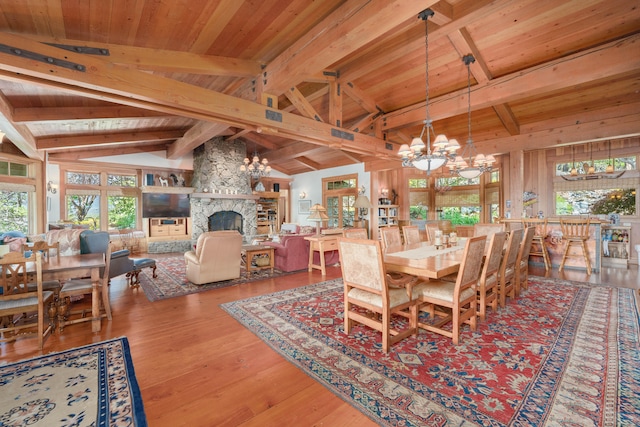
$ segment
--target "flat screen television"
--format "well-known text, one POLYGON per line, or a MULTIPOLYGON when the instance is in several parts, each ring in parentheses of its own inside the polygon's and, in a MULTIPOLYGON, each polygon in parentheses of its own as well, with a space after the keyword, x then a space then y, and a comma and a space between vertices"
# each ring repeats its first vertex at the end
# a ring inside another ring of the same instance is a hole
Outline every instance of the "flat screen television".
POLYGON ((153 193, 143 193, 142 204, 143 218, 190 217, 190 200, 188 194, 153 193))

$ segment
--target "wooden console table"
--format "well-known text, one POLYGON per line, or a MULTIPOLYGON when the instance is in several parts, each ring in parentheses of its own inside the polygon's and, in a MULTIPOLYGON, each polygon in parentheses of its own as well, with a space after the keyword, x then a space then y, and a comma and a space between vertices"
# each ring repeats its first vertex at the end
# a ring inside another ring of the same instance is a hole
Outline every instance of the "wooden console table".
POLYGON ((310 242, 308 270, 310 273, 313 268, 321 270, 322 275, 326 276, 325 252, 330 251, 338 250, 338 243, 337 238, 342 235, 327 235, 325 236, 322 235, 318 236, 308 236, 304 239, 310 242), (320 265, 314 264, 313 259, 314 251, 319 251, 320 265))

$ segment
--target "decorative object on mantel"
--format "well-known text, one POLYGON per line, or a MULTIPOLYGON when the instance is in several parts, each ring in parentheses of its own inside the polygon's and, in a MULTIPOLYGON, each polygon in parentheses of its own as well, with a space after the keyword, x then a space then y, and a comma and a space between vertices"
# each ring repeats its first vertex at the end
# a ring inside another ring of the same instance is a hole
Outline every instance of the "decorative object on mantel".
MULTIPOLYGON (((254 151, 254 155, 252 160, 245 158, 243 163, 240 167, 240 171, 253 178, 257 179, 257 178, 269 176, 271 171, 271 166, 268 166, 268 160, 264 157, 261 162, 257 152, 258 151, 254 151)), ((263 189, 258 191, 264 191, 263 189)))
POLYGON ((569 175, 560 175, 564 180, 571 181, 585 180, 604 179, 616 179, 622 176, 625 172, 625 170, 619 171, 615 171, 613 160, 611 156, 611 142, 608 140, 608 164, 604 172, 595 172, 595 168, 593 160, 593 151, 591 143, 590 146, 590 163, 586 162, 583 163, 583 174, 579 174, 575 166, 575 158, 574 147, 572 147, 572 168, 569 175))
POLYGON ((254 190, 257 192, 263 192, 265 191, 265 187, 263 183, 260 180, 255 186, 254 190))
POLYGON ((449 161, 455 161, 455 153, 460 147, 459 143, 454 139, 448 140, 446 136, 442 134, 436 136, 429 113, 429 90, 428 67, 428 18, 434 16, 434 11, 430 9, 426 9, 419 13, 418 17, 424 21, 425 27, 425 48, 426 54, 425 58, 426 68, 425 78, 426 94, 426 118, 420 136, 413 139, 410 147, 406 144, 402 144, 397 154, 402 158, 402 163, 403 167, 414 167, 425 172, 429 173, 443 166, 449 161), (431 151, 431 138, 432 134, 435 138, 433 145, 434 152, 431 151), (426 134, 426 145, 422 138, 426 134), (426 148, 426 152, 422 151, 426 148))
POLYGON ((468 136, 467 143, 461 154, 454 159, 456 160, 448 165, 450 171, 454 172, 463 178, 469 179, 473 179, 478 177, 484 173, 492 170, 492 165, 496 161, 493 155, 489 155, 485 157, 483 153, 478 153, 473 143, 471 132, 471 104, 470 100, 471 92, 471 81, 470 64, 476 61, 472 54, 466 54, 462 59, 467 68, 468 82, 468 93, 467 97, 468 103, 468 136))
POLYGON ((306 219, 316 223, 316 236, 320 236, 320 229, 323 221, 327 221, 329 218, 326 212, 326 208, 319 204, 315 204, 310 208, 311 215, 306 219))

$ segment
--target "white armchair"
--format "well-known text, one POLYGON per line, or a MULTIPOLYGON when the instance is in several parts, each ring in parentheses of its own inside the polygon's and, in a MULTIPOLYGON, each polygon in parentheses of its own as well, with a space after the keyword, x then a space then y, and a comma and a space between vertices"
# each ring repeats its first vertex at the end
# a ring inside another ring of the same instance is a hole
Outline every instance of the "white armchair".
POLYGON ((197 240, 195 251, 189 251, 184 254, 186 265, 186 276, 189 281, 197 285, 214 282, 233 279, 240 277, 241 265, 242 235, 234 230, 232 231, 215 231, 202 233, 197 240))

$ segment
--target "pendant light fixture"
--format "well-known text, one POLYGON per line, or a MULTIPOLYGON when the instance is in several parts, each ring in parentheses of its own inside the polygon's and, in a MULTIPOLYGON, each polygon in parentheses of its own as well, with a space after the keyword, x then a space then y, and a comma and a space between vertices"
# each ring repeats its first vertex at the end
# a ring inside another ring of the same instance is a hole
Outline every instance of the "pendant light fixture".
POLYGON ((253 159, 252 157, 251 161, 247 156, 244 160, 243 163, 240 167, 239 170, 252 178, 256 179, 269 176, 272 168, 268 164, 267 158, 263 158, 261 162, 257 152, 258 151, 254 151, 253 159))
POLYGON ((466 54, 462 59, 467 68, 468 86, 468 92, 467 96, 468 102, 468 136, 467 143, 461 154, 455 158, 454 162, 450 163, 449 168, 451 172, 454 172, 463 178, 472 179, 479 177, 483 173, 492 170, 492 166, 496 161, 493 155, 484 156, 482 153, 478 153, 474 145, 471 132, 471 103, 470 99, 471 93, 471 79, 470 64, 476 61, 472 54, 466 54))
POLYGON ((402 158, 402 165, 405 167, 414 167, 425 172, 429 173, 443 166, 449 161, 455 160, 455 153, 460 147, 459 143, 454 139, 449 140, 445 135, 441 134, 436 136, 429 113, 429 88, 428 65, 428 19, 434 16, 434 11, 430 9, 426 9, 417 16, 425 23, 425 47, 426 69, 425 78, 426 100, 426 116, 420 136, 413 139, 410 147, 406 144, 402 144, 397 154, 402 158), (431 145, 431 137, 434 136, 433 151, 431 145), (422 137, 426 137, 426 144, 422 137))

